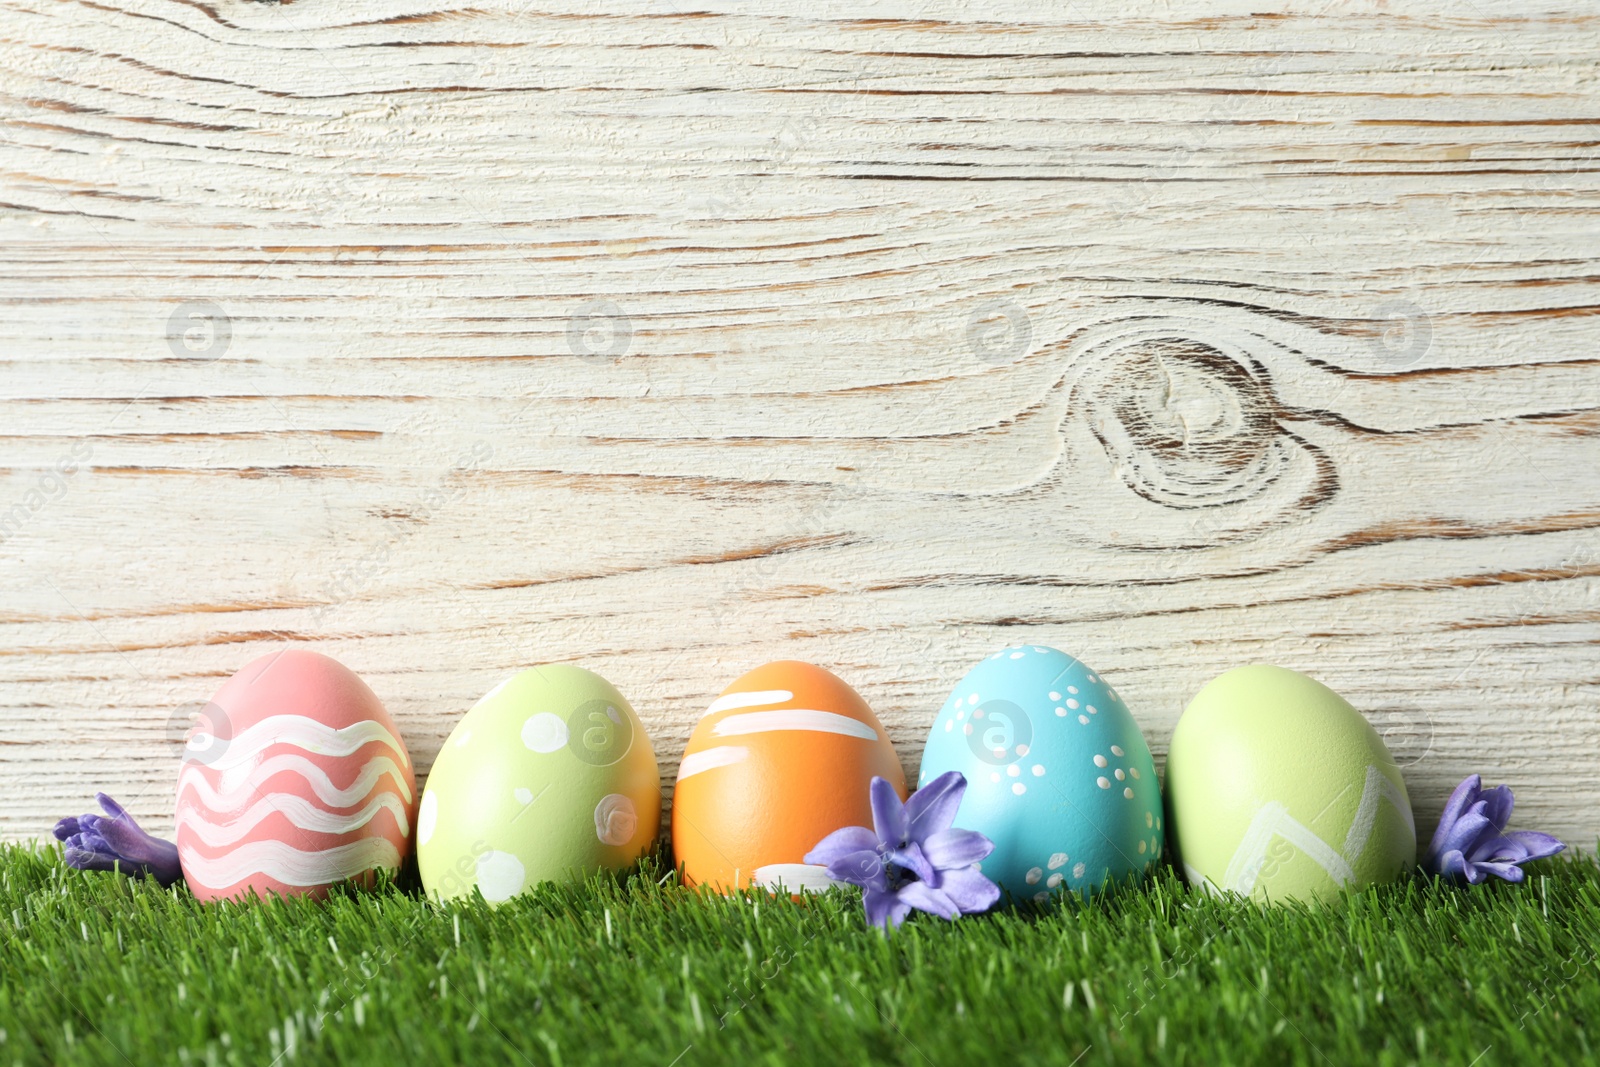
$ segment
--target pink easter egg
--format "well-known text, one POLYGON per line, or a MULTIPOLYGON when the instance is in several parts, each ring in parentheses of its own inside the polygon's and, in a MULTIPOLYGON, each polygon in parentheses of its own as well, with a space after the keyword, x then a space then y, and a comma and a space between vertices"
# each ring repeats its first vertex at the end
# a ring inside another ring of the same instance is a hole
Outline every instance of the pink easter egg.
POLYGON ((348 880, 369 883, 376 868, 397 870, 409 850, 416 817, 416 784, 409 756, 396 726, 372 690, 353 672, 328 656, 291 648, 254 660, 222 685, 188 735, 177 787, 177 844, 186 882, 201 901, 278 894, 324 896, 330 886, 348 880))

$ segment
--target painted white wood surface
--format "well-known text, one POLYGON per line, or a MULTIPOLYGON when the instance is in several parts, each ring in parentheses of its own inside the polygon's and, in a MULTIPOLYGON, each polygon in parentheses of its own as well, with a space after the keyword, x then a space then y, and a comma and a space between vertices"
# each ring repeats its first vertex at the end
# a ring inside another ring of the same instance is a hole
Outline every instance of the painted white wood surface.
POLYGON ((504 3, 2 0, 0 21, 0 836, 31 837, 105 787, 164 830, 186 719, 229 672, 288 641, 332 653, 362 673, 394 711, 424 768, 461 711, 505 674, 539 661, 576 661, 613 679, 650 725, 668 782, 697 712, 738 673, 770 658, 804 658, 834 668, 869 698, 914 772, 925 728, 964 669, 1005 642, 1049 643, 1078 654, 1121 688, 1159 755, 1187 698, 1221 669, 1263 659, 1310 672, 1350 697, 1390 738, 1427 828, 1453 783, 1473 770, 1517 789, 1520 820, 1591 847, 1600 828, 1600 319, 1599 5, 1303 3, 1256 15, 1256 3, 504 3))

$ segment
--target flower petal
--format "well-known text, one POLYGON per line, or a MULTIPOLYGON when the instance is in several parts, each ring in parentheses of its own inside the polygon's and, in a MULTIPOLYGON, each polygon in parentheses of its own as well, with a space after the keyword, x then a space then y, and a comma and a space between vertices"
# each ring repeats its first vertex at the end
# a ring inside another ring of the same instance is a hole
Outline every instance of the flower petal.
POLYGON ((986 911, 1000 899, 1000 888, 974 867, 970 866, 941 872, 939 888, 965 915, 986 911))
POLYGON ((1503 835, 1496 834, 1483 836, 1473 846, 1467 856, 1475 864, 1490 862, 1499 862, 1520 863, 1528 858, 1527 850, 1524 845, 1503 835))
POLYGON ((1509 786, 1502 785, 1481 792, 1480 799, 1485 805, 1483 813, 1493 824, 1497 830, 1503 830, 1509 821, 1514 805, 1514 796, 1509 786))
POLYGON ((119 858, 111 853, 76 847, 70 844, 63 851, 64 860, 68 866, 82 870, 110 871, 115 869, 119 858))
POLYGON ((867 890, 887 890, 888 886, 885 860, 876 849, 866 849, 842 857, 827 866, 827 873, 830 878, 859 886, 867 890))
POLYGON ((803 863, 827 866, 844 857, 857 852, 877 849, 878 841, 876 836, 869 828, 852 826, 841 828, 828 835, 803 857, 803 863))
POLYGON ((876 833, 879 840, 890 848, 901 847, 908 839, 908 820, 904 806, 893 786, 885 779, 875 776, 871 781, 869 792, 876 833))
POLYGON ((987 857, 994 849, 994 843, 984 835, 976 831, 954 828, 934 832, 923 840, 922 851, 934 867, 944 870, 969 867, 987 857))
POLYGON ((115 819, 127 819, 132 822, 132 817, 127 815, 126 810, 112 798, 103 792, 96 792, 96 799, 105 815, 115 819))
POLYGON ((1484 881, 1490 873, 1510 882, 1519 883, 1525 879, 1525 873, 1521 867, 1513 863, 1490 863, 1475 863, 1471 865, 1480 873, 1477 881, 1484 881))
POLYGON ((1511 831, 1503 836, 1518 842, 1527 851, 1526 862, 1552 856, 1564 850, 1565 844, 1551 835, 1533 831, 1511 831))
POLYGON ((889 862, 894 863, 913 872, 920 881, 933 881, 936 876, 936 869, 925 857, 920 847, 915 841, 911 841, 903 848, 890 851, 885 855, 889 862))
POLYGON ((899 895, 886 889, 870 888, 864 891, 864 905, 868 925, 886 930, 899 927, 911 910, 911 905, 900 899, 899 895))
POLYGON ((1441 815, 1439 823, 1428 849, 1429 859, 1440 856, 1449 850, 1444 844, 1444 838, 1470 805, 1476 801, 1481 788, 1481 776, 1474 774, 1463 780, 1452 793, 1441 815))
POLYGON ((960 772, 951 771, 942 774, 912 794, 906 806, 910 837, 922 842, 933 834, 952 827, 966 788, 966 780, 960 772))
POLYGON ((164 885, 169 885, 182 875, 178 850, 174 844, 145 833, 131 817, 103 819, 100 825, 101 836, 130 870, 135 867, 155 877, 164 885))
POLYGON ((1455 880, 1465 877, 1465 856, 1460 850, 1451 850, 1438 858, 1436 862, 1427 868, 1444 878, 1455 880))
POLYGON ((79 821, 76 817, 69 816, 58 821, 54 828, 53 834, 58 840, 65 841, 80 832, 79 821))
POLYGON ((72 840, 80 849, 113 855, 115 855, 115 851, 107 841, 97 832, 93 830, 85 829, 72 840))
POLYGON ((960 908, 944 891, 924 882, 911 882, 899 889, 899 896, 902 901, 920 910, 941 916, 947 919, 955 919, 960 913, 960 908))
POLYGON ((1470 855, 1477 842, 1486 834, 1494 835, 1495 829, 1490 821, 1481 814, 1469 812, 1456 821, 1442 839, 1443 843, 1440 852, 1459 851, 1470 855))

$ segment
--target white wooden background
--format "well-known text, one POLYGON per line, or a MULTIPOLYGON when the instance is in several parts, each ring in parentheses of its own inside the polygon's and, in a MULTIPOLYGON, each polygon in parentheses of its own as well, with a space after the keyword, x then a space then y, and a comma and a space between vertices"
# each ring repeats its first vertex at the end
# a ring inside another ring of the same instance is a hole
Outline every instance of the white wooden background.
POLYGON ((608 675, 638 706, 670 781, 694 717, 737 674, 772 657, 804 658, 834 668, 869 698, 914 772, 925 727, 964 669, 1005 642, 1049 643, 1077 654, 1120 687, 1160 756, 1187 697, 1224 668, 1264 659, 1316 674, 1372 716, 1404 765, 1425 837, 1451 785, 1473 770, 1517 789, 1520 821, 1591 848, 1600 830, 1600 180, 1600 3, 1351 3, 1064 3, 493 0, 455 9, 430 0, 0 0, 0 837, 31 838, 104 787, 164 831, 186 720, 228 673, 289 641, 333 654, 363 674, 396 715, 424 768, 460 712, 501 677, 537 661, 573 661, 608 675))

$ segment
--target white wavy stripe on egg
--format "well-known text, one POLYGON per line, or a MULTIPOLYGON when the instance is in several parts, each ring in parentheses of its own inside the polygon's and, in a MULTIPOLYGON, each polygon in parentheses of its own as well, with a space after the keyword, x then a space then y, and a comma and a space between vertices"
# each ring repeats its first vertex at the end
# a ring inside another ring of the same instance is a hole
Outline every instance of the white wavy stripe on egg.
POLYGON ((207 846, 216 847, 230 845, 244 838, 259 824, 274 814, 282 814, 298 830, 330 834, 344 834, 363 828, 382 810, 388 810, 394 815, 403 837, 410 837, 410 828, 404 804, 390 791, 379 792, 359 813, 342 814, 321 808, 299 795, 288 793, 274 793, 263 796, 242 816, 221 824, 209 820, 211 812, 194 805, 180 806, 180 813, 186 810, 194 813, 198 818, 186 823, 207 846))
POLYGON ((345 789, 336 787, 327 773, 306 757, 290 753, 272 757, 254 766, 239 768, 222 773, 220 788, 212 785, 201 769, 204 764, 185 762, 179 776, 178 794, 180 801, 186 788, 198 793, 202 807, 217 813, 232 814, 243 809, 257 794, 258 786, 275 774, 290 770, 302 776, 321 800, 330 807, 350 807, 365 800, 376 782, 384 775, 389 775, 406 802, 410 803, 412 792, 399 767, 389 757, 375 757, 367 762, 355 782, 345 789))
POLYGON ((300 887, 325 885, 345 880, 375 868, 397 869, 401 861, 398 849, 384 837, 373 837, 323 850, 304 851, 277 840, 263 840, 242 845, 219 857, 207 857, 190 848, 180 847, 180 859, 185 876, 210 889, 225 889, 261 873, 285 885, 300 887))
POLYGON ((193 752, 205 752, 213 746, 224 746, 215 758, 198 757, 194 760, 219 771, 228 770, 255 759, 260 753, 275 745, 289 745, 317 755, 344 757, 351 755, 372 741, 382 741, 399 759, 402 764, 409 766, 409 758, 401 742, 382 724, 374 720, 365 720, 347 727, 336 729, 309 717, 285 714, 266 717, 231 739, 221 738, 206 732, 196 733, 186 745, 193 752))

